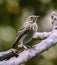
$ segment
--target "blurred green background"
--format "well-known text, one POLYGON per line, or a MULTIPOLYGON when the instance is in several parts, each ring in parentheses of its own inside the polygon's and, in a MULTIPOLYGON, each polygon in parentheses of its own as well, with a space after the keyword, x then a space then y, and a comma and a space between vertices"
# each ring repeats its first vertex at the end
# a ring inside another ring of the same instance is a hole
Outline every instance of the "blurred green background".
MULTIPOLYGON (((53 11, 56 11, 57 13, 57 0, 0 0, 0 51, 4 51, 10 49, 12 45, 15 38, 16 34, 17 33, 19 29, 25 21, 28 16, 34 14, 35 15, 39 15, 40 16, 37 22, 37 23, 39 27, 38 31, 40 32, 47 31, 51 31, 52 30, 52 26, 51 22, 52 22, 50 17, 50 13, 53 11)), ((24 65, 57 65, 57 45, 54 46, 48 50, 42 53, 35 57, 23 64, 24 65)), ((42 40, 32 40, 30 45, 36 44, 42 40)))

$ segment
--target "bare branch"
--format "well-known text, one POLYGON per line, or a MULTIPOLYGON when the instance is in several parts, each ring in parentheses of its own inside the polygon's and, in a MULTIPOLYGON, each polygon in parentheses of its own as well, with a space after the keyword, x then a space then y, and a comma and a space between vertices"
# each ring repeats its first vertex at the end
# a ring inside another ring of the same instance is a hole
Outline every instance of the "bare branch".
POLYGON ((35 39, 40 39, 38 38, 43 39, 44 39, 48 37, 51 33, 52 32, 36 32, 33 37, 35 39))
POLYGON ((15 56, 15 57, 19 56, 15 53, 16 51, 16 49, 9 49, 9 50, 2 52, 0 52, 0 61, 4 60, 8 60, 10 58, 15 56))
POLYGON ((31 48, 23 51, 23 52, 20 53, 18 57, 13 57, 6 61, 7 60, 1 61, 0 60, 0 65, 18 65, 19 63, 19 65, 25 62, 38 54, 48 49, 57 43, 57 30, 53 30, 47 39, 46 39, 35 45, 31 48))

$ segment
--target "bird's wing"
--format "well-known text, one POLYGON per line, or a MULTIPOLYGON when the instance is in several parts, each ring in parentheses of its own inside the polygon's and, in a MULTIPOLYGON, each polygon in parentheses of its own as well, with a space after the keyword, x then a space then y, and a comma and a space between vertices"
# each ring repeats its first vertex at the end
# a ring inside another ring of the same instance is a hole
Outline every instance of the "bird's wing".
POLYGON ((29 26, 25 27, 24 25, 22 28, 21 27, 17 34, 13 45, 13 46, 11 47, 16 49, 17 48, 19 43, 18 43, 22 36, 30 30, 29 26))

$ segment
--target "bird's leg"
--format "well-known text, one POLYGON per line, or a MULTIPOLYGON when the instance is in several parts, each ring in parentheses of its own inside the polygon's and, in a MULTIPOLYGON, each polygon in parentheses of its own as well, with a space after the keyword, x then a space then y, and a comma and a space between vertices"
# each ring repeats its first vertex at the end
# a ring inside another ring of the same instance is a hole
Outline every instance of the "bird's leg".
POLYGON ((31 46, 24 44, 23 45, 23 46, 25 50, 31 48, 31 46))
POLYGON ((29 47, 22 42, 17 46, 20 48, 24 47, 22 48, 26 49, 31 48, 29 47))
POLYGON ((27 48, 25 49, 31 48, 31 46, 27 45, 23 45, 27 48))
POLYGON ((18 45, 19 48, 25 47, 23 48, 27 49, 27 48, 23 43, 22 41, 21 44, 18 45))
POLYGON ((25 45, 23 45, 24 49, 28 49, 29 48, 25 45))

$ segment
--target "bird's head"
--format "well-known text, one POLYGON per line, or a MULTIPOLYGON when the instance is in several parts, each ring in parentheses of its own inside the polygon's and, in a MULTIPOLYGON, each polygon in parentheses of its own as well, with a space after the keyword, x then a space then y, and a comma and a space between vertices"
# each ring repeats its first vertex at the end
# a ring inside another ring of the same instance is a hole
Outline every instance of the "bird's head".
POLYGON ((27 22, 33 23, 36 22, 36 21, 39 16, 33 15, 32 15, 27 18, 27 22))

